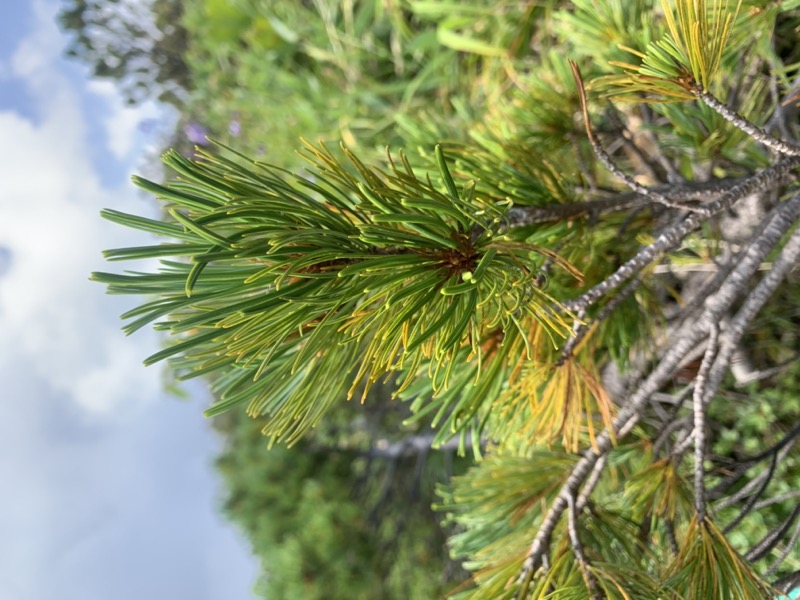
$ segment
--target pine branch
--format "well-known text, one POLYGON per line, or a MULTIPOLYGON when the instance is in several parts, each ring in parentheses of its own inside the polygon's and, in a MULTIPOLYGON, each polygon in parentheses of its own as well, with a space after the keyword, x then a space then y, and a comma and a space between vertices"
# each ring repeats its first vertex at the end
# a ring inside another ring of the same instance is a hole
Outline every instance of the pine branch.
MULTIPOLYGON (((572 355, 591 329, 602 322, 610 316, 630 295, 634 293, 641 284, 641 280, 637 279, 633 279, 623 290, 608 302, 597 315, 585 322, 577 321, 572 334, 564 345, 555 366, 563 365, 572 355)), ((578 315, 579 317, 584 318, 584 315, 578 315)))
POLYGON ((603 598, 598 589, 598 584, 596 579, 591 571, 591 565, 583 550, 583 546, 580 540, 578 532, 578 523, 575 499, 570 496, 567 501, 568 503, 568 533, 573 553, 577 561, 588 593, 591 600, 599 600, 603 598))
POLYGON ((753 506, 753 510, 757 511, 767 507, 800 497, 800 489, 797 489, 777 495, 767 499, 759 501, 753 506))
POLYGON ((655 242, 639 250, 636 255, 618 268, 616 272, 575 300, 563 303, 569 310, 576 311, 584 310, 593 304, 600 298, 640 271, 649 264, 660 254, 676 247, 682 240, 710 217, 733 206, 736 202, 751 194, 777 188, 784 183, 784 178, 800 165, 800 157, 789 157, 736 185, 718 199, 705 206, 703 211, 693 213, 675 225, 662 232, 655 242))
POLYGON ((754 562, 760 560, 773 550, 783 537, 800 514, 800 503, 797 503, 787 518, 774 529, 770 531, 745 554, 746 561, 754 562))
POLYGON ((705 391, 706 381, 718 349, 719 335, 719 327, 717 323, 712 323, 709 330, 709 337, 699 372, 695 380, 693 399, 694 429, 694 442, 695 446, 694 459, 694 485, 696 509, 699 521, 704 521, 706 517, 706 509, 705 470, 704 466, 706 451, 706 416, 705 391))
POLYGON ((773 137, 763 129, 758 127, 748 120, 729 108, 707 91, 698 86, 693 86, 692 90, 694 94, 708 106, 729 122, 742 131, 750 136, 756 141, 762 144, 768 148, 782 155, 791 156, 800 156, 800 147, 773 137))
MULTIPOLYGON (((365 163, 351 151, 307 144, 300 153, 311 165, 302 176, 251 160, 228 149, 187 159, 172 151, 165 159, 177 178, 166 184, 135 180, 164 204, 162 220, 104 211, 106 219, 159 237, 163 243, 106 251, 108 260, 156 259, 157 271, 94 274, 111 292, 149 296, 124 316, 127 334, 151 323, 171 341, 146 361, 169 360, 179 378, 208 377, 215 400, 209 415, 240 405, 261 418, 272 441, 291 444, 313 429, 336 404, 391 379, 417 433, 397 440, 359 429, 355 454, 373 467, 389 460, 389 475, 372 490, 378 501, 366 519, 376 519, 397 490, 394 466, 409 457, 420 475, 431 448, 464 454, 470 446, 478 464, 437 490, 455 528, 450 547, 473 573, 469 590, 457 590, 458 599, 553 597, 698 598, 770 597, 735 545, 769 506, 771 514, 798 497, 768 491, 787 467, 800 435, 785 406, 774 412, 775 426, 790 429, 778 442, 741 461, 730 459, 728 432, 718 440, 715 415, 735 393, 724 386, 738 356, 755 355, 752 338, 772 365, 758 376, 783 375, 798 315, 787 306, 798 283, 787 276, 800 260, 800 195, 784 186, 797 182, 800 148, 788 134, 777 140, 757 125, 758 113, 779 100, 796 54, 761 34, 787 32, 779 2, 748 9, 737 24, 738 5, 720 0, 663 0, 659 9, 640 3, 576 1, 550 10, 496 11, 469 5, 459 23, 445 27, 452 73, 470 72, 444 87, 433 85, 445 62, 430 59, 415 24, 447 15, 429 2, 411 3, 394 20, 402 31, 369 31, 369 7, 342 12, 346 34, 366 33, 370 65, 386 52, 412 76, 410 86, 383 85, 363 92, 391 108, 394 90, 423 90, 442 98, 442 111, 398 113, 400 143, 421 148, 420 157, 388 153, 382 169, 365 163), (601 86, 644 107, 591 117, 588 94, 601 86), (485 91, 506 101, 481 104, 485 91), (632 54, 634 64, 618 62, 620 51, 632 54), (608 62, 623 69, 623 76, 609 75, 608 62), (777 319, 765 326, 760 313, 777 319)), ((783 563, 800 534, 794 513, 747 550, 752 561, 774 554, 770 575, 783 563)), ((374 122, 364 104, 343 126, 374 122)), ((366 81, 352 60, 345 73, 349 87, 366 81)), ((331 12, 323 30, 343 41, 331 12)), ((328 436, 317 447, 337 448, 328 436)))
POLYGON ((800 538, 800 521, 798 521, 791 536, 787 542, 784 549, 776 559, 771 563, 767 569, 766 574, 767 577, 773 576, 796 546, 797 543, 800 538))
POLYGON ((774 476, 778 461, 778 453, 772 454, 772 459, 768 468, 760 479, 762 480, 754 494, 750 496, 745 504, 734 519, 725 526, 723 533, 727 534, 735 529, 742 521, 753 509, 756 503, 763 494, 774 476))
POLYGON ((592 130, 587 103, 586 94, 579 68, 575 62, 569 61, 578 91, 585 124, 586 133, 595 154, 604 166, 613 174, 627 185, 632 191, 649 199, 651 203, 657 203, 668 207, 692 211, 698 210, 695 206, 676 201, 638 183, 617 166, 596 138, 592 130))
MULTIPOLYGON (((715 510, 721 510, 733 506, 751 495, 763 485, 765 479, 767 479, 771 476, 769 470, 765 470, 758 475, 736 492, 715 503, 715 510)), ((780 463, 787 456, 793 445, 793 441, 792 443, 778 450, 774 455, 776 463, 780 463)), ((746 470, 738 476, 730 478, 730 481, 735 482, 743 476, 746 470)), ((771 459, 773 454, 769 454, 771 459)), ((729 483, 726 480, 725 484, 729 483)))
POLYGON ((594 465, 591 472, 583 485, 575 502, 575 507, 578 511, 582 511, 588 504, 592 493, 599 482, 601 476, 606 464, 607 458, 607 453, 598 458, 597 462, 594 465))
MULTIPOLYGON (((599 458, 611 449, 611 439, 621 439, 631 431, 637 422, 651 395, 669 380, 683 357, 703 340, 709 328, 719 322, 727 309, 746 286, 766 254, 777 242, 794 221, 800 208, 800 195, 796 195, 777 214, 771 224, 751 247, 718 291, 705 303, 706 309, 697 321, 684 325, 673 337, 675 341, 664 354, 657 366, 630 397, 614 420, 612 432, 605 430, 597 437, 595 448, 588 449, 575 467, 555 500, 551 505, 528 551, 518 581, 526 580, 530 571, 536 569, 549 544, 550 538, 567 505, 567 498, 575 493, 592 470, 599 458)), ((795 260, 800 252, 800 229, 787 244, 776 264, 782 264, 776 273, 773 269, 756 289, 762 286, 771 288, 784 278, 791 260, 795 260)), ((715 368, 721 361, 725 347, 724 342, 709 376, 709 382, 703 395, 705 402, 709 394, 716 392, 715 368)), ((766 302, 765 293, 758 293, 756 297, 766 302)))
MULTIPOLYGON (((594 219, 610 213, 651 206, 655 203, 650 197, 634 192, 615 193, 611 197, 581 202, 530 207, 515 207, 509 210, 507 217, 508 227, 520 227, 534 224, 575 219, 584 217, 594 219)), ((664 184, 650 189, 661 195, 666 195, 678 202, 683 203, 690 201, 706 202, 715 199, 745 180, 741 178, 734 178, 703 182, 683 182, 679 184, 664 184)))

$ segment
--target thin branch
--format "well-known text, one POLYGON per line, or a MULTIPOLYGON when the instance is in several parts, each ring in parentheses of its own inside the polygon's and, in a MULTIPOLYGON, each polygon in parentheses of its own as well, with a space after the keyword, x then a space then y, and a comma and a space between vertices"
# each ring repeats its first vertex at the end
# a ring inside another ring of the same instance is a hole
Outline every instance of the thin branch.
POLYGON ((781 578, 773 584, 775 587, 783 592, 788 593, 794 588, 800 585, 800 570, 797 570, 781 578))
POLYGON ((674 405, 673 409, 672 420, 668 420, 662 427, 661 432, 653 444, 653 451, 654 455, 658 455, 661 449, 667 442, 671 434, 677 431, 686 431, 690 426, 690 419, 688 414, 679 418, 675 418, 686 399, 690 396, 693 390, 693 386, 687 386, 686 390, 678 397, 679 401, 674 405))
POLYGON ((772 576, 786 559, 790 553, 794 550, 800 536, 800 521, 798 521, 795 526, 793 533, 781 554, 778 556, 768 568, 766 572, 766 576, 772 576))
POLYGON ((763 480, 755 493, 749 497, 747 501, 735 519, 725 526, 723 533, 727 534, 737 527, 741 522, 753 509, 757 501, 765 491, 775 473, 777 465, 777 454, 774 454, 765 475, 761 479, 763 480))
MULTIPOLYGON (((715 486, 710 495, 715 498, 721 498, 725 491, 741 479, 746 473, 751 468, 766 458, 771 458, 776 455, 783 453, 782 456, 791 448, 800 436, 800 423, 798 423, 778 442, 769 448, 754 456, 741 461, 730 476, 715 486)), ((724 506, 731 506, 733 502, 724 506)))
POLYGON ((578 533, 576 504, 574 499, 571 495, 568 499, 568 532, 572 549, 578 564, 588 592, 592 600, 602 598, 598 591, 598 587, 596 579, 590 570, 590 563, 584 552, 578 533))
POLYGON ((692 87, 692 92, 709 107, 729 122, 742 131, 750 135, 753 139, 774 151, 780 154, 791 156, 800 156, 800 147, 783 141, 772 136, 763 129, 758 127, 748 120, 729 108, 708 92, 698 86, 692 87))
POLYGON ((800 585, 800 569, 782 577, 775 582, 775 587, 783 592, 787 593, 787 594, 800 585))
POLYGON ((680 550, 675 531, 674 522, 669 518, 665 523, 665 529, 670 547, 673 556, 677 556, 680 550))
MULTIPOLYGON (((718 511, 733 506, 744 498, 748 497, 754 490, 760 487, 763 482, 769 475, 768 470, 761 473, 735 493, 715 503, 714 508, 718 511)), ((791 445, 781 448, 777 455, 777 462, 782 461, 790 451, 791 445)))
POLYGON ((718 348, 719 336, 719 327, 717 323, 713 323, 710 328, 708 342, 699 372, 696 378, 693 397, 694 431, 694 440, 695 446, 694 457, 695 461, 694 470, 694 482, 695 504, 699 522, 704 521, 706 516, 706 496, 704 480, 705 476, 704 464, 705 458, 705 413, 706 409, 704 401, 706 381, 718 348))
POLYGON ((800 489, 796 489, 758 502, 754 505, 753 510, 757 511, 772 505, 784 502, 784 501, 800 497, 800 489))
POLYGON ((747 463, 753 463, 758 462, 794 444, 800 436, 800 423, 798 423, 793 427, 774 445, 770 448, 747 460, 747 463))
MULTIPOLYGON (((575 349, 585 337, 592 326, 600 323, 611 315, 641 284, 641 280, 637 278, 629 282, 627 286, 616 296, 608 302, 598 314, 598 315, 587 322, 578 322, 573 329, 573 334, 564 346, 557 362, 555 366, 561 366, 572 356, 575 349)), ((578 314, 581 319, 583 315, 578 314)))
POLYGON ((800 157, 790 157, 764 170, 734 186, 721 197, 705 206, 703 213, 696 212, 689 215, 677 224, 667 229, 651 244, 642 248, 613 274, 583 294, 577 299, 563 303, 567 309, 573 311, 589 307, 601 297, 614 289, 652 262, 658 255, 674 248, 690 233, 711 216, 729 208, 742 198, 753 193, 766 190, 781 185, 788 174, 800 165, 800 157))
MULTIPOLYGON (((629 209, 646 207, 655 204, 651 197, 634 192, 615 193, 609 197, 565 204, 554 204, 542 206, 518 207, 510 209, 507 218, 510 227, 514 227, 546 222, 562 221, 586 216, 593 217, 629 209)), ((744 182, 746 178, 728 178, 718 180, 680 183, 676 185, 668 184, 657 186, 651 189, 661 194, 668 192, 671 198, 684 202, 690 201, 705 202, 715 199, 738 184, 744 182)))
POLYGON ((640 184, 617 166, 599 142, 593 132, 590 121, 585 90, 579 68, 573 60, 569 62, 577 88, 583 114, 585 127, 588 138, 596 155, 603 165, 614 175, 621 180, 633 191, 651 199, 651 201, 664 205, 668 207, 694 211, 696 207, 675 201, 649 188, 640 184))
POLYGON ((748 374, 748 376, 741 379, 736 377, 736 387, 743 387, 748 384, 770 378, 778 374, 784 370, 789 366, 800 359, 800 352, 796 352, 792 357, 783 361, 777 365, 768 369, 753 372, 748 374))
POLYGON ((787 518, 779 525, 764 536, 745 556, 746 560, 751 562, 755 562, 763 558, 778 544, 800 513, 800 503, 798 503, 787 518))
POLYGON ((588 504, 589 499, 601 476, 607 461, 607 455, 603 454, 595 464, 589 476, 584 484, 576 501, 576 509, 580 511, 588 504))

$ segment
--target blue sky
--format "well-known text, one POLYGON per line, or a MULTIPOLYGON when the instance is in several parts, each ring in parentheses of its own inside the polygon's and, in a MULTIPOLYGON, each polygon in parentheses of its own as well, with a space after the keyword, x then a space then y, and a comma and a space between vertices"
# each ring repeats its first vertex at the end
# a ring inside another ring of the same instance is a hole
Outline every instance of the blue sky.
POLYGON ((191 400, 179 400, 164 393, 160 368, 144 368, 141 360, 159 346, 159 340, 149 331, 126 338, 120 331, 119 314, 133 305, 131 300, 107 296, 101 286, 87 281, 90 271, 106 269, 99 252, 104 248, 143 244, 142 236, 102 221, 97 214, 104 207, 141 214, 154 213, 152 203, 132 187, 128 178, 159 145, 159 128, 145 133, 142 122, 170 125, 164 110, 152 104, 132 109, 124 105, 111 84, 88 80, 86 69, 61 57, 66 41, 53 22, 60 4, 46 0, 17 0, 0 6, 0 211, 0 408, 0 598, 12 600, 161 600, 250 600, 257 567, 242 536, 218 514, 221 491, 211 464, 220 444, 201 414, 208 401, 201 388, 192 389, 191 400))

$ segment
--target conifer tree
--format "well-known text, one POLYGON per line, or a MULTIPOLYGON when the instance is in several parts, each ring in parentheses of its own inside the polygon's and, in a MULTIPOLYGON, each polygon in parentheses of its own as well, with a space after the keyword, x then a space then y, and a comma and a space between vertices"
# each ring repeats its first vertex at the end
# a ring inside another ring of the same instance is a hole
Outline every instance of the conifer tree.
POLYGON ((146 302, 125 314, 127 334, 152 323, 171 340, 145 362, 168 360, 180 378, 207 377, 217 399, 207 414, 244 409, 274 443, 295 445, 339 403, 364 400, 375 382, 393 381, 397 402, 408 402, 412 422, 432 429, 431 446, 454 444, 476 459, 475 466, 440 489, 440 508, 455 528, 449 548, 473 576, 450 597, 462 599, 773 598, 798 586, 800 506, 796 489, 785 489, 797 468, 798 402, 800 211, 798 172, 796 56, 777 42, 797 27, 799 2, 677 0, 576 2, 550 4, 530 38, 537 65, 530 73, 513 73, 516 89, 463 136, 451 120, 435 118, 405 133, 412 151, 388 150, 383 160, 355 156, 346 146, 306 143, 301 151, 309 169, 298 174, 255 161, 223 145, 189 158, 168 151, 164 160, 177 177, 165 185, 137 178, 135 182, 165 204, 162 220, 104 210, 107 219, 166 239, 157 245, 109 250, 108 260, 159 259, 156 272, 94 273, 114 293, 147 295, 146 302), (755 448, 747 446, 746 413, 755 403, 769 405, 770 415, 755 448))

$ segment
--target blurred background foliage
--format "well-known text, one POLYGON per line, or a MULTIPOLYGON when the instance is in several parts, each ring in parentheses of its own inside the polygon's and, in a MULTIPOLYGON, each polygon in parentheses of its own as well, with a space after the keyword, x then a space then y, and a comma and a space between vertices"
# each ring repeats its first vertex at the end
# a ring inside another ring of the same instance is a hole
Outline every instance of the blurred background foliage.
POLYGON ((448 556, 445 543, 449 528, 440 527, 441 515, 432 511, 433 486, 464 470, 468 461, 455 455, 455 450, 431 451, 429 438, 415 445, 396 441, 405 406, 389 400, 387 388, 375 387, 365 406, 344 405, 330 415, 318 432, 293 447, 277 446, 270 449, 258 423, 240 411, 230 411, 214 419, 215 428, 225 437, 226 447, 216 464, 225 484, 224 513, 242 528, 263 565, 263 572, 255 591, 266 598, 343 599, 441 598, 467 575, 448 556))
MULTIPOLYGON (((188 155, 213 137, 243 153, 286 168, 299 168, 299 138, 345 143, 362 156, 380 156, 385 146, 421 149, 409 159, 431 167, 433 144, 441 142, 458 175, 480 178, 499 199, 508 194, 536 206, 542 194, 563 203, 571 200, 571 190, 609 186, 609 178, 593 160, 577 110, 577 93, 565 58, 578 61, 588 82, 617 72, 610 62, 632 60, 620 45, 642 52, 658 36, 651 1, 457 0, 152 0, 148 3, 119 0, 65 0, 59 22, 73 39, 67 53, 88 64, 96 76, 116 80, 131 103, 155 98, 176 108, 180 116, 164 145, 188 155), (482 173, 489 161, 474 159, 480 153, 506 166, 482 173)), ((222 502, 225 513, 243 529, 265 568, 258 592, 269 598, 439 598, 466 578, 458 563, 469 553, 471 535, 457 518, 442 526, 443 515, 433 511, 435 485, 465 472, 472 459, 455 456, 454 447, 430 450, 433 433, 423 418, 406 425, 408 405, 392 400, 386 388, 376 387, 365 404, 343 404, 294 449, 270 448, 259 423, 234 410, 214 419, 226 445, 216 464, 225 484, 222 502), (446 536, 456 533, 452 559, 445 546, 446 536)), ((625 119, 643 127, 629 132, 606 111, 593 116, 598 132, 658 138, 662 153, 680 165, 683 176, 712 172, 718 177, 743 175, 764 159, 751 141, 700 104, 640 106, 625 119)), ((780 376, 780 386, 761 381, 741 390, 731 383, 711 416, 718 433, 715 450, 723 469, 726 457, 740 459, 775 441, 794 425, 800 402, 800 371, 796 366, 780 376)), ((788 88, 800 66, 798 2, 762 2, 744 1, 743 13, 774 26, 777 45, 738 26, 723 60, 732 61, 745 44, 753 44, 788 88)), ((796 280, 776 298, 748 343, 773 364, 789 358, 784 348, 798 348, 798 332, 800 285, 796 280)), ((638 242, 636 225, 620 238, 613 218, 606 232, 617 246, 581 246, 582 226, 558 234, 576 243, 565 248, 565 257, 584 269, 589 284, 603 279, 638 242)), ((744 69, 733 70, 741 80, 724 83, 740 92, 733 105, 753 118, 770 113, 776 101, 760 75, 744 69)), ((602 332, 622 361, 646 324, 627 317, 602 332)), ((800 489, 800 463, 795 452, 772 482, 776 495, 800 489)), ((446 506, 456 507, 480 473, 461 476, 462 488, 442 492, 446 506)), ((775 523, 752 518, 735 535, 759 540, 775 523)), ((779 523, 795 503, 789 498, 769 518, 779 523)), ((637 297, 638 306, 657 304, 644 287, 637 297)), ((800 569, 800 553, 795 552, 785 566, 800 569)), ((625 159, 634 168, 644 166, 632 151, 625 159)), ((515 469, 500 458, 498 468, 515 469)))

